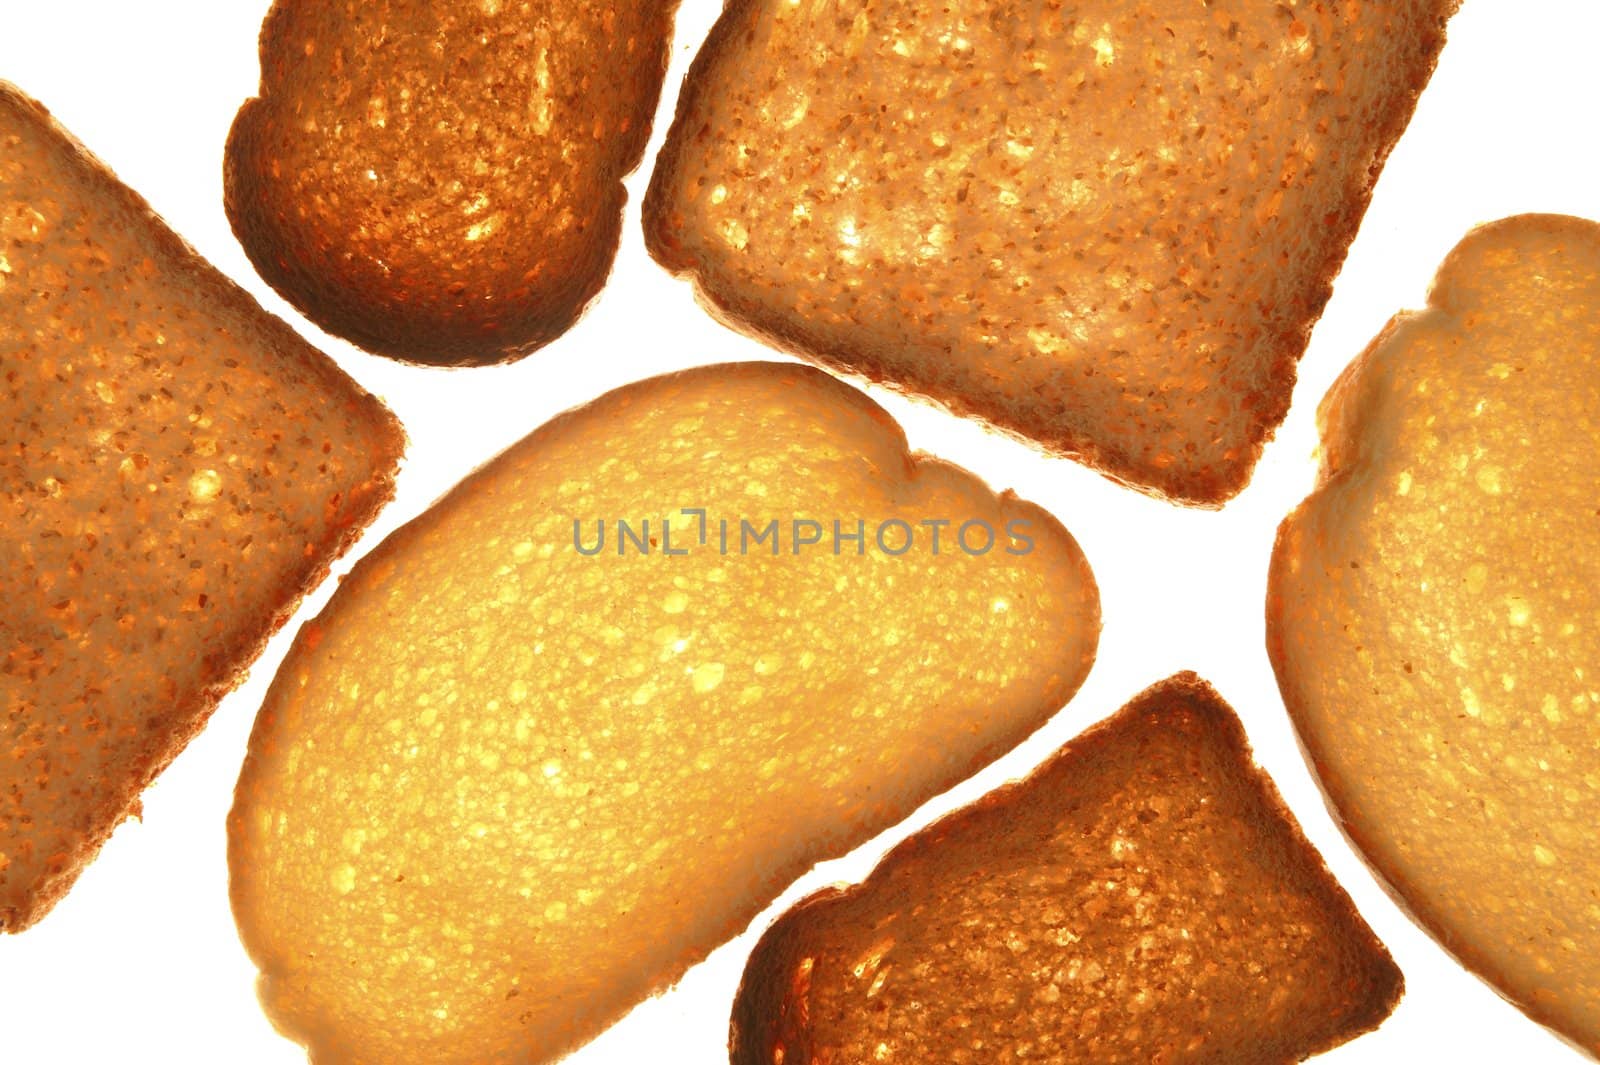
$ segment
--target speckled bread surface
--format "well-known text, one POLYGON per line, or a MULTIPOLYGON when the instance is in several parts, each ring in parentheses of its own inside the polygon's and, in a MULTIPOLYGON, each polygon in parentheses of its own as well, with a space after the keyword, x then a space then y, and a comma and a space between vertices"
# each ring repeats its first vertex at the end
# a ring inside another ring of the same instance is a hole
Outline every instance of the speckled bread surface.
POLYGON ((1289 403, 1296 367, 1387 156, 1431 72, 1456 0, 1135 2, 731 0, 693 66, 644 202, 650 251, 667 269, 693 279, 699 294, 726 323, 831 367, 902 388, 1084 463, 1123 483, 1183 503, 1216 506, 1240 490, 1289 403))
POLYGON ((235 232, 263 278, 318 325, 372 351, 423 364, 472 365, 519 359, 565 332, 600 290, 616 253, 625 194, 621 182, 642 156, 664 76, 676 0, 524 2, 513 0, 276 0, 262 28, 260 93, 240 110, 227 144, 226 204, 235 232))
POLYGON ((0 762, 0 931, 19 931, 41 918, 68 889, 117 824, 139 811, 138 795, 204 724, 221 695, 236 684, 267 638, 389 498, 404 435, 385 408, 200 258, 28 97, 0 81, 0 507, 0 591, 0 729, 6 737, 0 762))
POLYGON ((1373 1029, 1391 1012, 1402 991, 1402 976, 1299 830, 1269 779, 1254 765, 1243 729, 1221 697, 1193 674, 1180 674, 1143 692, 1113 717, 1067 745, 1033 774, 939 820, 896 847, 862 885, 815 894, 788 911, 765 933, 749 961, 733 1012, 730 1058, 735 1065, 819 1065, 848 1062, 972 1065, 1019 1061, 1105 1065, 1271 1065, 1298 1061, 1373 1029))
POLYGON ((270 1016, 321 1065, 545 1063, 583 1043, 738 931, 812 863, 846 852, 1022 740, 1072 696, 1090 667, 1099 633, 1098 592, 1079 547, 1049 514, 936 459, 908 453, 900 428, 873 402, 819 370, 793 364, 744 363, 703 368, 627 386, 550 422, 479 471, 356 565, 324 613, 299 633, 259 715, 229 825, 234 909, 270 1016))
POLYGON ((1600 1057, 1600 649, 1600 480, 1595 463, 1600 431, 1600 224, 1559 216, 1519 216, 1476 229, 1444 260, 1424 311, 1398 315, 1330 391, 1322 406, 1323 466, 1320 486, 1280 527, 1270 575, 1268 647, 1287 704, 1311 761, 1351 837, 1417 918, 1441 943, 1533 1017, 1600 1057))

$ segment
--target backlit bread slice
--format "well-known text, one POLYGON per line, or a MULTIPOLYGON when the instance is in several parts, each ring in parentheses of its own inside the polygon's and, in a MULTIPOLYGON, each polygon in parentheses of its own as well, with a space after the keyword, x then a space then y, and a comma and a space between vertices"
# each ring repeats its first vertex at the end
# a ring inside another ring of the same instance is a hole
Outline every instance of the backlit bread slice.
POLYGON ((888 0, 731 0, 691 71, 644 205, 651 253, 668 269, 694 279, 699 293, 729 324, 832 367, 898 386, 1085 462, 1118 481, 1185 503, 1216 505, 1240 490, 1287 407, 1298 360, 1366 206, 1376 176, 1431 72, 1456 0, 1372 0, 1291 4, 1243 0, 1074 3, 888 0))
POLYGON ((1280 528, 1270 578, 1268 645, 1287 704, 1320 779, 1352 838, 1421 922, 1450 950, 1533 1017, 1600 1057, 1600 655, 1600 257, 1600 224, 1556 216, 1521 216, 1476 229, 1443 262, 1424 311, 1398 315, 1322 402, 1322 484, 1280 528))
POLYGON ((0 82, 0 597, 0 931, 18 931, 39 919, 67 889, 118 823, 139 810, 138 795, 203 725, 220 696, 238 682, 266 639, 390 496, 403 433, 384 407, 202 260, 29 98, 0 82))
POLYGON ((243 105, 229 138, 226 159, 227 207, 235 232, 263 278, 321 327, 378 353, 433 364, 484 364, 522 357, 568 330, 603 284, 617 248, 624 195, 621 178, 639 164, 665 72, 675 0, 559 0, 534 4, 521 0, 276 0, 261 30, 261 95, 243 105))
POLYGON ((739 930, 813 862, 846 852, 1020 741, 1072 696, 1090 666, 1100 629, 1096 586, 1078 546, 1050 515, 939 460, 909 454, 896 423, 861 394, 811 367, 750 363, 705 368, 625 387, 549 423, 474 475, 355 566, 324 613, 299 634, 259 717, 229 823, 235 911, 272 1019, 322 1065, 544 1063, 584 1042, 739 930))
POLYGON ((1215 691, 1192 674, 1181 674, 1144 692, 1115 716, 1069 744, 1032 775, 936 822, 895 848, 862 885, 813 895, 783 915, 764 935, 749 962, 733 1013, 730 1054, 734 1065, 803 1065, 1043 1062, 1095 1065, 1265 1065, 1298 1061, 1375 1028, 1402 994, 1401 975, 1299 830, 1268 778, 1253 764, 1243 729, 1215 691))

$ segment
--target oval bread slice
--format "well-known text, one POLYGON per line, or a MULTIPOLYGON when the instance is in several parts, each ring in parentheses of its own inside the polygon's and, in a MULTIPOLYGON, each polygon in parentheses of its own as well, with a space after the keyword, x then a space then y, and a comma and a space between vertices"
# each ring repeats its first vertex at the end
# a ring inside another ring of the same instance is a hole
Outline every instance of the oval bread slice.
POLYGON ((1594 463, 1600 434, 1600 225, 1583 219, 1536 215, 1511 218, 1472 231, 1440 266, 1425 311, 1400 314, 1342 376, 1321 405, 1323 464, 1320 486, 1280 527, 1269 577, 1268 646, 1285 700, 1312 764, 1350 836, 1424 926, 1458 957, 1536 1019, 1600 1057, 1600 620, 1600 480, 1594 463))
POLYGON ((1070 697, 1089 670, 1099 630, 1098 598, 1089 568, 1071 537, 1047 514, 939 460, 908 454, 900 428, 864 396, 814 368, 736 363, 629 385, 551 422, 489 464, 356 565, 323 615, 303 628, 271 689, 254 732, 230 822, 234 907, 272 1018, 322 1065, 544 1063, 585 1041, 740 929, 813 862, 843 853, 1022 740, 1070 697))

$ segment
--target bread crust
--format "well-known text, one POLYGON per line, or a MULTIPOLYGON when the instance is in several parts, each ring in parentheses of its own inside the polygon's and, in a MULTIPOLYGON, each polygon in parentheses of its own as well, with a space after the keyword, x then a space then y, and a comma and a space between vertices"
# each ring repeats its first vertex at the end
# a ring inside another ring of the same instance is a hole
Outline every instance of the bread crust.
POLYGON ((276 0, 262 26, 260 93, 241 107, 229 136, 225 162, 226 207, 235 233, 263 279, 322 328, 379 354, 431 365, 480 365, 522 358, 570 329, 604 284, 618 246, 625 193, 621 182, 642 157, 665 72, 676 0, 576 0, 537 8, 521 0, 451 3, 444 0, 276 0))
POLYGON ((1049 5, 791 5, 785 0, 731 0, 691 68, 644 201, 645 242, 660 265, 693 282, 697 298, 724 324, 832 369, 905 391, 1090 467, 1124 485, 1189 506, 1217 507, 1242 489, 1289 403, 1297 366, 1386 160, 1431 73, 1458 0, 1395 0, 1293 12, 1245 3, 1211 4, 1186 15, 1176 5, 1103 3, 1068 15, 1049 5))
POLYGON ((1599 914, 1587 889, 1600 867, 1591 829, 1597 814, 1591 769, 1571 755, 1596 743, 1583 672, 1595 649, 1584 603, 1593 603, 1593 470, 1589 468, 1600 346, 1600 224, 1560 215, 1521 215, 1476 228, 1441 264, 1424 310, 1398 313, 1341 375, 1318 408, 1323 457, 1317 487, 1280 525, 1274 546, 1266 607, 1267 650, 1307 760, 1343 830, 1396 901, 1447 950, 1519 1008, 1591 1056, 1599 1056, 1599 914))
POLYGON ((1389 1015, 1403 991, 1401 974, 1300 831, 1269 778, 1254 765, 1242 726, 1210 685, 1184 672, 1143 692, 1111 718, 1072 741, 1032 774, 944 817, 896 846, 861 885, 824 890, 797 903, 766 930, 746 966, 729 1027, 732 1065, 816 1065, 832 1061, 974 1061, 1038 1055, 1058 1062, 1262 1065, 1298 1061, 1369 1031, 1389 1015))
POLYGON ((382 404, 210 266, 33 101, 11 85, 0 87, 0 474, 7 609, 0 621, 0 721, 11 738, 10 757, 0 761, 0 931, 22 931, 46 915, 121 821, 139 813, 139 794, 203 726, 221 697, 238 684, 266 641, 391 496, 404 432, 382 404))

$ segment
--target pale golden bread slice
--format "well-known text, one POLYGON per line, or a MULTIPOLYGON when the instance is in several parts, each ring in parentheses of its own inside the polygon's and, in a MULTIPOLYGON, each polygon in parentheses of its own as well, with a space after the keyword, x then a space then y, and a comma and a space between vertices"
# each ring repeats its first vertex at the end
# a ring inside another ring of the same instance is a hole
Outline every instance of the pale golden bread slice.
POLYGON ((261 29, 261 94, 239 110, 226 152, 226 203, 237 236, 264 279, 317 324, 370 350, 418 363, 481 364, 520 358, 568 330, 603 284, 617 249, 625 194, 621 182, 642 157, 663 80, 676 0, 571 0, 534 4, 520 0, 340 0, 276 0, 261 29))
POLYGON ((978 1063, 1040 1061, 1094 1065, 1265 1065, 1298 1061, 1378 1026, 1401 996, 1402 976, 1299 830, 1270 781, 1254 764, 1241 725, 1215 691, 1193 674, 1180 674, 1143 692, 1115 716, 1068 744, 1034 773, 934 823, 896 847, 862 885, 815 894, 788 911, 765 933, 748 964, 733 1013, 730 1056, 734 1065, 824 1065, 828 1063, 978 1063))
POLYGON ((650 251, 668 269, 693 279, 699 293, 727 323, 823 364, 903 388, 1089 464, 1114 479, 1187 504, 1217 505, 1240 490, 1288 405, 1297 365, 1384 162, 1432 69, 1456 0, 1380 0, 1292 5, 1242 0, 1071 4, 830 0, 731 0, 691 70, 644 205, 650 251))
POLYGON ((1090 570, 1072 538, 1046 513, 935 459, 909 454, 896 423, 864 396, 818 370, 791 364, 747 363, 704 368, 628 386, 550 422, 474 475, 360 562, 290 651, 259 717, 229 823, 235 911, 272 1019, 322 1065, 543 1063, 584 1042, 739 930, 813 862, 847 851, 1022 740, 1071 696, 1090 667, 1099 631, 1098 597, 1090 570))
POLYGON ((1315 770, 1351 837, 1415 915, 1447 948, 1535 1018, 1600 1056, 1600 678, 1600 505, 1594 459, 1600 432, 1600 224, 1557 216, 1520 216, 1476 229, 1447 257, 1422 312, 1399 315, 1340 379, 1322 404, 1323 466, 1320 486, 1280 527, 1270 578, 1268 646, 1285 699, 1315 770))
POLYGON ((0 584, 0 735, 0 931, 17 931, 37 921, 65 893, 117 824, 139 810, 138 795, 204 724, 221 695, 236 684, 265 641, 389 497, 404 435, 387 409, 202 260, 30 99, 0 81, 0 584))

